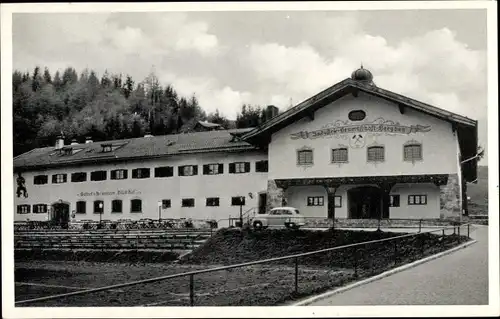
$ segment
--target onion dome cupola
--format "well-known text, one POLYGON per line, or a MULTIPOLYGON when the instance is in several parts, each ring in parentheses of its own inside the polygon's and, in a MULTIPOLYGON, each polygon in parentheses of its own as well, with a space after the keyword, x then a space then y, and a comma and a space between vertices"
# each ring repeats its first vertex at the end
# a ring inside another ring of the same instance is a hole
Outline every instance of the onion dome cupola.
POLYGON ((362 67, 364 66, 362 64, 361 67, 353 72, 351 75, 351 78, 356 81, 366 84, 374 85, 372 73, 368 70, 362 67))

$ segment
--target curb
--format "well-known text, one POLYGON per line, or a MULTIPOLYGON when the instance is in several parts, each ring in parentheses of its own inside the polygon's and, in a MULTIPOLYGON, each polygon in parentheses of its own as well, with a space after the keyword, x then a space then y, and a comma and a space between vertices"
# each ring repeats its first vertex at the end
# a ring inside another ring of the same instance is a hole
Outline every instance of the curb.
POLYGON ((477 240, 472 240, 465 243, 442 252, 427 257, 408 264, 403 265, 372 277, 361 280, 340 288, 335 289, 310 298, 294 303, 289 306, 304 306, 308 305, 313 302, 324 299, 328 297, 332 296, 363 285, 383 278, 394 274, 414 267, 449 254, 461 249, 465 248, 477 242, 477 240))

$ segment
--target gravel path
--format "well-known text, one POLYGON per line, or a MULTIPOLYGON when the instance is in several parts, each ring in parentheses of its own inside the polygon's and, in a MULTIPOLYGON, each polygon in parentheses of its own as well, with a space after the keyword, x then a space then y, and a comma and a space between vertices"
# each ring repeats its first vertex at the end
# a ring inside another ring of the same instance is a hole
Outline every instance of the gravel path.
POLYGON ((471 236, 478 242, 463 249, 393 275, 384 278, 310 304, 312 306, 349 305, 488 305, 488 226, 476 226, 475 230, 471 232, 471 236))

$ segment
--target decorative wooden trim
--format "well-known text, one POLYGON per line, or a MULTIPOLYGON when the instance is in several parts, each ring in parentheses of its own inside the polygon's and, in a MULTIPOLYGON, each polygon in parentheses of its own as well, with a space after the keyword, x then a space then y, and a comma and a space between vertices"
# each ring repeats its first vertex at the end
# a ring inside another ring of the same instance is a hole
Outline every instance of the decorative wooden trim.
POLYGON ((433 183, 437 186, 446 185, 448 180, 448 174, 429 174, 424 175, 401 175, 379 176, 364 176, 346 177, 324 178, 305 178, 283 179, 274 179, 278 188, 288 188, 292 186, 302 186, 319 185, 334 188, 347 184, 375 184, 385 188, 386 186, 391 188, 397 183, 433 183))
POLYGON ((308 117, 310 121, 314 121, 315 117, 315 111, 311 109, 307 111, 306 113, 307 119, 308 117))
POLYGON ((400 114, 405 114, 405 110, 406 110, 404 105, 402 104, 398 104, 398 109, 399 107, 400 114))

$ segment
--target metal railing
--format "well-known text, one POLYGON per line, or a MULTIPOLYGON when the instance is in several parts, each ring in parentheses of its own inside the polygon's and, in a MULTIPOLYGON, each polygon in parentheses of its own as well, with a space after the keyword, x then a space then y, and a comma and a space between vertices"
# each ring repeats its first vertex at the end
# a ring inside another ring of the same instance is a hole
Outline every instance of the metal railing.
MULTIPOLYGON (((359 251, 361 247, 372 244, 376 244, 386 242, 393 242, 392 257, 395 265, 397 265, 399 260, 397 245, 397 241, 406 238, 417 236, 421 236, 424 234, 439 233, 440 242, 444 245, 445 231, 453 229, 453 235, 458 235, 458 243, 461 243, 460 228, 466 226, 467 228, 467 238, 470 238, 470 224, 447 227, 423 232, 395 236, 382 239, 367 241, 302 253, 285 256, 230 265, 193 271, 141 280, 79 291, 60 294, 36 298, 18 301, 14 305, 23 305, 52 300, 60 299, 73 296, 78 296, 132 286, 142 284, 153 283, 181 277, 189 277, 189 305, 194 307, 196 294, 194 288, 195 276, 206 273, 264 264, 278 261, 293 260, 294 266, 294 292, 296 295, 299 291, 299 259, 310 256, 336 251, 352 249, 353 258, 352 265, 356 277, 360 267, 359 262, 359 251)), ((421 256, 424 257, 424 239, 418 241, 420 246, 418 248, 421 256)))
POLYGON ((189 219, 181 218, 175 219, 171 218, 159 219, 161 220, 145 219, 135 220, 125 219, 112 221, 108 220, 95 221, 93 220, 82 220, 63 224, 50 221, 39 221, 17 222, 14 223, 14 231, 50 230, 62 230, 66 231, 89 230, 135 230, 158 229, 180 229, 184 230, 195 229, 200 230, 211 228, 217 228, 217 221, 210 219, 189 219))

